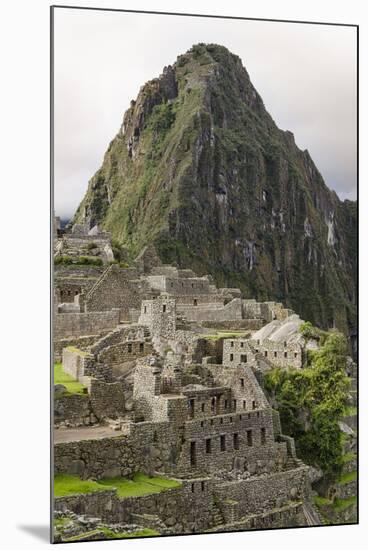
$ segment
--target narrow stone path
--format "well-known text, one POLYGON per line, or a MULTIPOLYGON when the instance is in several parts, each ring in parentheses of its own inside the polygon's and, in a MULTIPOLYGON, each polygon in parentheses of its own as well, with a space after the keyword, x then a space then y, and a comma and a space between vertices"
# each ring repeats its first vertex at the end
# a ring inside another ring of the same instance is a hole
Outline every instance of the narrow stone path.
POLYGON ((96 427, 68 428, 62 428, 54 430, 54 443, 69 442, 84 440, 102 439, 108 437, 117 437, 122 435, 122 431, 116 431, 112 430, 109 426, 98 426, 96 427))

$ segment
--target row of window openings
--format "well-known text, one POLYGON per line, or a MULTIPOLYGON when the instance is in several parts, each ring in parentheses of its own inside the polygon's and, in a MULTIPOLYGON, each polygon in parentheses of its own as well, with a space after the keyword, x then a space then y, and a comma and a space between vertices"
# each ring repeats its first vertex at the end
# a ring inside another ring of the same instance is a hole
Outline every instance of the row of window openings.
MULTIPOLYGON (((196 442, 190 442, 190 453, 191 465, 194 466, 196 465, 196 442)), ((233 450, 239 450, 240 446, 240 439, 238 433, 233 433, 233 450)), ((212 439, 208 437, 205 441, 205 450, 206 454, 212 454, 212 439)), ((247 446, 253 446, 253 435, 252 430, 247 430, 246 435, 247 446)), ((220 451, 225 453, 226 449, 226 435, 220 435, 220 451)), ((266 429, 262 427, 260 431, 261 437, 261 445, 266 445, 266 429)))
MULTIPOLYGON (((241 354, 240 357, 240 362, 243 363, 247 363, 247 355, 245 354, 241 354)), ((230 360, 231 362, 234 361, 234 355, 232 352, 230 355, 230 360)), ((266 349, 264 352, 264 356, 267 357, 268 357, 268 352, 266 349)), ((278 356, 278 352, 276 351, 274 351, 274 357, 277 358, 278 356)), ((288 356, 288 352, 284 352, 284 358, 287 358, 288 356)), ((298 354, 297 352, 294 352, 294 357, 297 358, 298 354)), ((258 350, 255 351, 258 352, 258 350)))
MULTIPOLYGON (((229 418, 229 422, 231 423, 233 422, 233 418, 231 415, 229 418)), ((205 423, 204 421, 201 421, 200 424, 201 427, 204 427, 205 423)), ((219 422, 221 424, 223 424, 223 417, 220 417, 219 422)), ((210 425, 214 425, 214 420, 212 419, 210 419, 210 425)), ((260 413, 258 410, 256 414, 257 416, 258 419, 260 417, 260 413)), ((239 417, 238 417, 240 421, 244 418, 243 417, 240 413, 239 417)), ((251 418, 251 413, 248 413, 248 418, 251 418)))
MULTIPOLYGON (((128 353, 132 353, 132 344, 130 343, 128 343, 127 349, 128 353)), ((139 346, 139 352, 144 352, 144 343, 140 343, 139 346)))
MULTIPOLYGON (((174 284, 172 281, 170 284, 171 288, 173 288, 174 284)), ((193 283, 191 283, 191 287, 194 288, 195 288, 195 284, 193 283)), ((200 283, 200 288, 203 288, 203 283, 200 283)), ((184 282, 181 282, 181 286, 184 287, 184 282)))
MULTIPOLYGON (((231 347, 234 347, 234 341, 231 341, 230 343, 231 347)), ((240 347, 244 347, 244 342, 240 342, 240 347)), ((287 343, 288 342, 284 341, 284 347, 287 347, 287 343)), ((260 340, 257 340, 257 344, 260 345, 260 340)))
MULTIPOLYGON (((65 290, 65 294, 69 296, 73 295, 72 294, 72 291, 70 290, 66 291, 65 290)), ((64 296, 64 291, 62 290, 60 290, 60 295, 61 297, 64 296)), ((75 292, 74 290, 74 295, 78 295, 79 293, 79 292, 77 289, 75 292)))
MULTIPOLYGON (((189 411, 192 417, 194 415, 195 407, 195 400, 193 399, 189 399, 188 404, 189 411)), ((211 401, 211 412, 214 413, 216 409, 216 400, 214 397, 211 401)), ((229 400, 225 399, 224 402, 224 408, 225 410, 229 408, 229 400)), ((238 402, 235 398, 232 403, 233 403, 233 409, 237 409, 238 402)), ((201 412, 205 412, 206 409, 205 405, 207 404, 203 403, 201 405, 201 412)), ((256 401, 252 400, 252 410, 256 409, 256 401)), ((242 405, 243 409, 246 409, 246 400, 242 400, 242 405)), ((244 387, 244 379, 240 379, 241 386, 244 387)))

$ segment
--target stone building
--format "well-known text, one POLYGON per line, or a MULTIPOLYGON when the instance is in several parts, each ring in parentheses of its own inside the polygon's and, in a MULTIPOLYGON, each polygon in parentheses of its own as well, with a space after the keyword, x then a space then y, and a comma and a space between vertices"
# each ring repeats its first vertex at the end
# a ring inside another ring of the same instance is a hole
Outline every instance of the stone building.
POLYGON ((209 277, 197 277, 192 271, 159 265, 156 258, 146 250, 134 267, 128 269, 113 265, 100 272, 91 272, 78 284, 78 276, 60 277, 55 295, 54 345, 55 357, 61 360, 63 370, 86 387, 85 395, 55 398, 56 443, 55 448, 55 472, 74 474, 84 479, 120 476, 130 477, 139 472, 170 477, 180 481, 180 487, 155 496, 146 495, 121 502, 114 491, 56 499, 55 506, 61 512, 83 510, 98 517, 106 517, 106 506, 112 520, 133 523, 138 514, 141 521, 150 514, 166 533, 246 529, 306 525, 305 502, 310 507, 308 469, 297 457, 293 440, 283 434, 277 411, 273 410, 258 380, 258 374, 263 367, 302 368, 303 356, 301 343, 288 338, 281 342, 267 337, 252 338, 256 330, 268 323, 283 323, 292 316, 292 312, 273 302, 262 303, 244 299, 238 289, 217 289, 209 277), (104 437, 62 438, 64 432, 81 425, 87 426, 98 425, 104 432, 104 437), (193 506, 200 512, 193 515, 193 506), (224 327, 234 333, 227 335, 224 327))

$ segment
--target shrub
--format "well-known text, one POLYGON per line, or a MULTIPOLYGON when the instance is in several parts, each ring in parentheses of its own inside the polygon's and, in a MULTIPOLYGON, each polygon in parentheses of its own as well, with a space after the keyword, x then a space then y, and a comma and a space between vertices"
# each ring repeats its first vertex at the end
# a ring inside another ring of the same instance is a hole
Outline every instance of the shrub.
MULTIPOLYGON (((301 456, 306 462, 320 467, 325 474, 336 476, 340 474, 343 461, 343 438, 337 421, 344 416, 349 388, 349 380, 346 374, 347 343, 345 338, 342 334, 335 332, 327 335, 324 344, 310 355, 310 363, 308 367, 303 369, 291 369, 287 371, 279 368, 274 369, 265 375, 265 388, 277 401, 282 425, 285 433, 295 438, 297 448, 301 456), (305 422, 301 413, 305 413, 309 423, 305 422)), ((311 331, 309 325, 306 330, 311 331)))

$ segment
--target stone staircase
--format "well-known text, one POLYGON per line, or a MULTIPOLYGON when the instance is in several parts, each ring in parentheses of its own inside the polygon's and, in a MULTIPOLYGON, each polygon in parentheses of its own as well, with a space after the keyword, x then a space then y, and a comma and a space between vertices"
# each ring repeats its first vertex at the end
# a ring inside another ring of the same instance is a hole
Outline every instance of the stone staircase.
POLYGON ((217 528, 225 523, 223 516, 218 506, 216 504, 213 506, 212 523, 212 528, 217 528))

